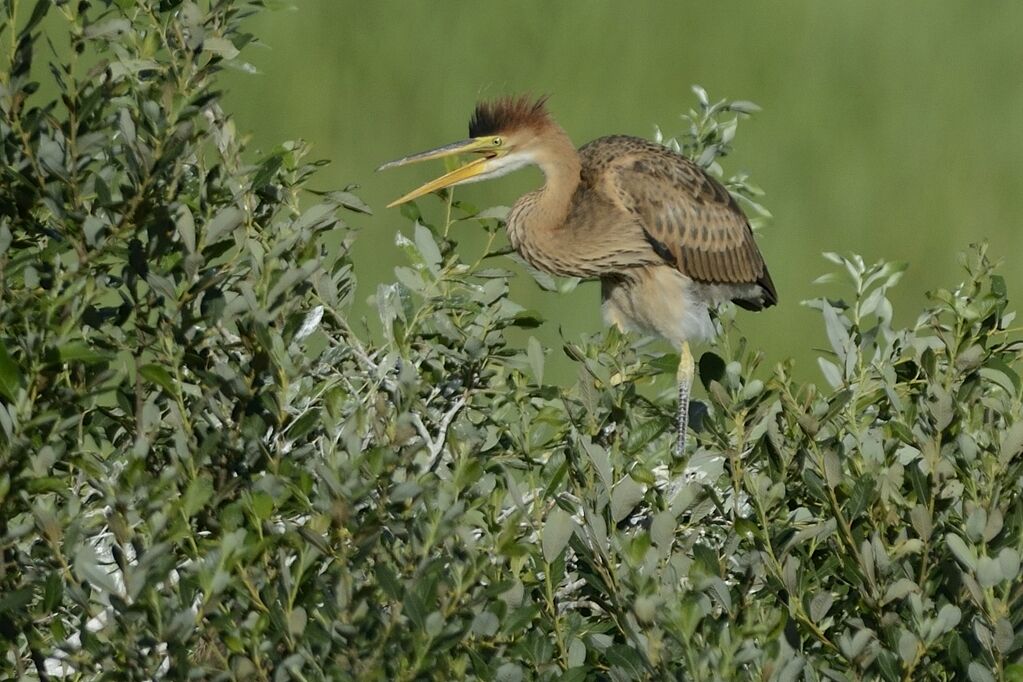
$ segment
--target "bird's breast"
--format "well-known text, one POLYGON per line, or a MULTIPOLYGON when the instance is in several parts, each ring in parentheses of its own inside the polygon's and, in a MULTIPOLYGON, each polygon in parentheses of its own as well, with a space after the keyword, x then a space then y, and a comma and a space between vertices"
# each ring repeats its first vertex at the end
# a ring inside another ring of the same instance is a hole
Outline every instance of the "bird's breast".
POLYGON ((660 260, 651 251, 640 230, 632 217, 617 211, 599 194, 584 187, 575 193, 573 199, 563 212, 546 211, 538 195, 528 195, 518 202, 509 215, 508 230, 510 244, 529 264, 540 270, 554 275, 590 279, 605 277, 660 260))
POLYGON ((662 265, 631 269, 627 274, 602 278, 603 313, 607 322, 623 329, 659 336, 678 346, 687 341, 697 342, 709 339, 716 333, 708 310, 744 292, 743 287, 734 285, 706 284, 694 281, 674 268, 662 265))
POLYGON ((624 268, 615 262, 619 254, 595 248, 576 239, 570 234, 545 235, 525 233, 510 239, 511 245, 527 263, 539 270, 556 276, 595 279, 615 273, 624 268))
POLYGON ((544 215, 541 209, 527 200, 514 207, 508 221, 508 232, 510 244, 526 262, 536 269, 554 275, 568 277, 595 278, 605 273, 587 258, 584 250, 580 250, 578 236, 563 217, 544 215))

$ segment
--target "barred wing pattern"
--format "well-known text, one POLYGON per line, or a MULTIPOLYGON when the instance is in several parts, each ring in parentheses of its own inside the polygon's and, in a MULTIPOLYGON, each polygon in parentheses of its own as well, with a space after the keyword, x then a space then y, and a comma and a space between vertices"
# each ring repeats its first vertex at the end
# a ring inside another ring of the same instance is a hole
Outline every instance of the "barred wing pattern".
POLYGON ((711 284, 759 285, 762 300, 757 305, 750 301, 736 301, 740 304, 749 303, 758 308, 773 305, 777 299, 775 289, 745 216, 735 200, 721 183, 688 159, 652 142, 629 136, 613 136, 595 141, 580 151, 604 170, 605 192, 612 197, 642 225, 649 244, 664 260, 695 281, 711 284))

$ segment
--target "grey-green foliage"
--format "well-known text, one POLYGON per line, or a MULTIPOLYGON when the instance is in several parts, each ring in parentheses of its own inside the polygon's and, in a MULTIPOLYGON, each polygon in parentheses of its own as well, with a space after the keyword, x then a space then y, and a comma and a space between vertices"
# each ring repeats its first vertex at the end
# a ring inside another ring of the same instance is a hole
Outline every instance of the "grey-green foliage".
MULTIPOLYGON (((448 197, 450 220, 433 226, 410 206, 397 227, 409 262, 374 293, 384 338, 354 333, 345 315, 353 284, 346 255, 351 234, 337 212, 366 209, 346 191, 298 196, 313 170, 299 144, 286 144, 252 165, 244 162, 230 119, 217 108, 213 77, 249 40, 236 21, 260 3, 123 2, 91 8, 54 4, 77 56, 56 65, 57 102, 36 104, 26 59, 43 45, 29 26, 0 96, 4 183, 0 188, 0 667, 9 678, 63 674, 78 678, 619 680, 640 679, 1020 679, 1023 435, 1019 363, 1004 286, 983 248, 969 255, 964 285, 937 294, 913 326, 897 328, 886 294, 903 268, 832 255, 849 302, 818 298, 831 347, 820 354, 827 387, 796 384, 785 362, 770 368, 724 312, 725 337, 699 360, 707 410, 688 459, 671 456, 673 404, 661 378, 674 372, 675 357, 613 330, 566 342, 561 350, 511 342, 507 331, 541 323, 507 297, 510 274, 493 252, 501 240, 500 211, 482 212, 448 197), (546 358, 562 351, 578 365, 578 379, 568 386, 545 381, 546 358), (475 228, 491 237, 480 254, 457 247, 450 236, 475 228)), ((751 110, 743 103, 712 105, 704 97, 679 147, 713 167, 735 132, 718 114, 751 110)))
POLYGON ((231 635, 256 649, 255 664, 294 644, 297 633, 273 623, 296 623, 294 600, 285 597, 302 565, 285 557, 285 546, 302 547, 294 533, 277 538, 279 518, 269 521, 274 504, 305 495, 314 474, 303 465, 315 442, 299 439, 309 422, 300 418, 312 396, 300 390, 320 358, 306 351, 305 322, 337 319, 353 288, 340 209, 365 210, 355 197, 342 191, 299 200, 299 189, 313 170, 300 143, 285 143, 253 164, 245 162, 233 122, 219 108, 215 77, 251 39, 238 26, 261 2, 213 2, 21 3, 3 2, 4 73, 0 93, 0 296, 0 592, 0 637, 4 643, 2 667, 21 676, 28 667, 59 669, 52 657, 61 649, 71 669, 146 679, 167 664, 172 677, 194 670, 198 653, 226 669, 231 635))

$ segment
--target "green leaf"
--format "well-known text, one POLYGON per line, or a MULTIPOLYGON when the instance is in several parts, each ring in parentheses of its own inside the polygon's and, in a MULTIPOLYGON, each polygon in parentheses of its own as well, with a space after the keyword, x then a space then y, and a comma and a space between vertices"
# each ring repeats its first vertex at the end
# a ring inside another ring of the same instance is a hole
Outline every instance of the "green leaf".
POLYGON ((809 611, 811 619, 816 623, 820 623, 824 618, 833 604, 834 598, 830 592, 821 592, 814 596, 810 603, 809 611))
POLYGON ((385 594, 393 600, 398 601, 402 599, 405 592, 404 588, 399 580, 392 567, 387 564, 380 564, 375 569, 375 574, 377 582, 385 594))
POLYGON ((1023 449, 1023 419, 1012 424, 1009 428, 1002 432, 999 454, 999 462, 1004 466, 1009 464, 1023 449))
POLYGON ((1011 367, 995 358, 988 358, 984 366, 979 369, 979 373, 982 378, 995 384, 1002 388, 1008 395, 1014 397, 1020 394, 1020 380, 1019 376, 1011 367))
POLYGON ((898 649, 899 655, 903 662, 908 664, 916 659, 920 645, 919 639, 911 632, 903 628, 898 641, 898 649))
POLYGON ((118 36, 131 31, 131 22, 127 19, 119 18, 105 21, 87 26, 83 33, 86 38, 104 38, 118 36))
POLYGON ((529 310, 524 310, 517 313, 510 319, 509 324, 512 326, 523 329, 531 329, 539 327, 543 322, 543 318, 537 311, 529 310))
POLYGON ((74 555, 73 566, 74 570, 79 578, 86 581, 93 587, 99 591, 108 594, 115 594, 119 592, 111 574, 112 568, 107 564, 101 564, 100 559, 94 547, 88 544, 81 544, 74 555))
POLYGON ((776 678, 777 682, 795 682, 800 679, 800 674, 805 669, 806 661, 800 656, 796 655, 789 659, 779 672, 776 678))
POLYGON ((29 19, 21 28, 19 32, 19 38, 28 37, 46 15, 53 1, 54 0, 37 0, 29 19))
POLYGON ((330 192, 329 197, 340 204, 345 208, 354 212, 370 215, 372 215, 372 211, 369 206, 362 201, 359 197, 349 191, 330 192))
POLYGON ((421 223, 417 222, 415 226, 415 245, 428 268, 432 271, 436 271, 442 260, 442 255, 437 245, 432 232, 426 226, 421 223))
POLYGON ((1015 633, 1012 623, 1006 618, 1002 617, 997 620, 994 625, 993 638, 995 647, 1001 655, 1008 654, 1012 649, 1013 643, 1015 639, 1015 633))
POLYGON ((462 220, 475 220, 479 221, 488 220, 496 220, 501 222, 505 222, 511 209, 507 206, 494 206, 483 210, 475 214, 461 219, 462 220))
POLYGON ((727 107, 729 110, 745 114, 751 114, 756 113, 762 110, 760 106, 751 101, 737 100, 729 103, 727 107))
POLYGON ((933 522, 928 508, 922 505, 916 505, 910 512, 911 524, 918 535, 923 539, 929 539, 933 529, 933 522))
POLYGON ((212 497, 213 493, 213 483, 211 478, 207 474, 191 480, 185 492, 182 504, 182 509, 186 516, 190 518, 200 511, 212 497))
POLYGON ((542 290, 547 291, 558 291, 558 284, 554 277, 547 273, 537 269, 523 259, 516 252, 508 253, 508 257, 522 266, 528 273, 542 290))
POLYGON ((562 552, 571 538, 576 525, 570 514, 556 505, 548 516, 543 528, 541 544, 544 558, 549 563, 554 561, 562 552))
POLYGON ((274 509, 274 500, 273 496, 263 491, 254 491, 250 496, 250 502, 252 511, 260 521, 265 521, 269 519, 274 509))
POLYGON ((976 661, 971 661, 968 667, 968 675, 971 682, 996 682, 995 678, 988 668, 976 661))
POLYGON ((194 220, 192 214, 187 205, 181 204, 177 209, 177 217, 175 223, 178 234, 185 248, 188 253, 194 253, 196 248, 196 240, 194 220))
POLYGON ((977 542, 982 539, 984 529, 987 523, 987 513, 984 508, 978 507, 971 512, 967 517, 964 529, 968 540, 972 542, 977 542))
POLYGON ((945 604, 940 610, 936 619, 935 629, 938 636, 950 631, 958 625, 961 619, 962 614, 959 608, 951 604, 945 604))
POLYGON ((624 673, 628 679, 640 680, 646 677, 646 669, 643 663, 643 659, 636 650, 628 646, 620 644, 612 645, 605 653, 608 664, 624 673))
POLYGON ((617 523, 626 517, 644 497, 644 487, 629 476, 624 476, 615 486, 611 496, 611 508, 613 521, 617 523))
POLYGON ((510 662, 506 662, 499 667, 495 673, 494 678, 495 682, 521 682, 524 678, 524 673, 521 667, 514 663, 510 662))
POLYGON ((119 131, 126 144, 130 147, 134 145, 136 141, 136 126, 129 109, 125 108, 120 110, 118 118, 119 124, 119 131))
POLYGON ((977 564, 976 573, 977 580, 982 587, 986 588, 995 586, 1003 580, 1000 562, 996 559, 988 557, 980 557, 977 564))
POLYGON ((801 543, 811 539, 821 538, 825 538, 834 533, 837 527, 836 519, 830 518, 825 521, 808 526, 797 531, 785 545, 785 552, 790 551, 801 543))
POLYGON ((847 658, 852 659, 857 658, 869 642, 874 636, 871 630, 864 628, 857 631, 853 637, 849 638, 847 635, 843 634, 839 642, 843 653, 847 658))
POLYGON ((707 93, 705 89, 699 85, 694 84, 690 86, 692 91, 695 94, 699 103, 703 107, 709 106, 709 98, 707 93))
POLYGON ((848 518, 855 519, 866 509, 867 509, 877 490, 876 483, 872 477, 868 475, 866 476, 861 476, 857 479, 852 491, 845 505, 848 518))
POLYGON ((20 369, 8 352, 4 344, 0 342, 0 394, 12 402, 16 400, 17 395, 22 379, 20 369))
POLYGON ((825 321, 826 333, 833 351, 839 360, 839 365, 844 364, 847 354, 851 347, 850 339, 848 331, 837 314, 836 309, 826 302, 820 307, 825 321))
POLYGON ((204 243, 207 245, 212 245, 218 242, 223 237, 241 224, 244 218, 244 213, 236 206, 231 205, 223 209, 206 224, 203 234, 204 243))
MULTIPOLYGON (((569 645, 567 661, 570 669, 574 668, 578 669, 581 666, 585 664, 587 650, 584 642, 578 638, 572 638, 569 645)), ((576 679, 581 680, 585 679, 585 675, 581 675, 576 679)), ((564 674, 561 679, 561 682, 565 681, 564 674)))
POLYGON ((969 548, 963 540, 959 536, 952 533, 947 533, 945 537, 948 548, 963 566, 971 570, 975 570, 977 565, 977 559, 976 554, 973 549, 969 548))
POLYGON ((296 606, 288 615, 288 621, 287 625, 289 634, 293 637, 301 637, 305 631, 308 620, 306 609, 302 606, 296 606))
MULTIPOLYGON (((43 596, 42 607, 44 611, 51 612, 58 607, 62 600, 64 595, 64 582, 62 576, 57 570, 50 572, 46 579, 43 596)), ((4 610, 0 607, 0 611, 4 610)))
POLYGON ((202 46, 204 51, 219 55, 226 60, 231 60, 238 56, 239 51, 230 40, 220 37, 207 37, 203 42, 202 46))
POLYGON ((674 541, 675 532, 678 526, 677 519, 668 511, 661 511, 656 514, 653 519, 650 532, 652 542, 663 549, 667 549, 671 547, 674 541))
POLYGON ((472 622, 470 629, 475 634, 485 637, 492 637, 497 631, 500 624, 498 617, 490 611, 485 610, 477 613, 472 622))
POLYGON ((82 226, 83 233, 86 238, 86 243, 90 246, 96 246, 102 230, 108 227, 108 225, 93 215, 88 215, 85 219, 82 226))
POLYGON ((837 452, 833 448, 824 452, 824 466, 825 480, 830 487, 836 487, 843 482, 844 475, 843 464, 837 452))
POLYGON ((841 274, 834 272, 829 272, 814 279, 811 283, 816 285, 823 284, 833 284, 841 281, 841 274))
POLYGON ((530 604, 512 610, 503 620, 501 624, 501 632, 510 636, 514 635, 531 624, 533 620, 537 615, 539 611, 539 606, 534 604, 530 604))
POLYGON ((590 460, 594 466, 606 490, 610 492, 612 485, 612 475, 610 459, 606 450, 599 445, 591 442, 588 438, 583 438, 582 444, 590 460))
POLYGON ((292 338, 296 341, 304 339, 314 332, 319 326, 322 319, 324 310, 323 306, 318 305, 312 308, 306 315, 299 329, 292 338))
POLYGON ((915 582, 909 579, 903 578, 890 585, 885 594, 882 600, 882 605, 887 604, 890 602, 903 599, 912 592, 919 592, 919 588, 915 582))
POLYGON ((534 379, 537 385, 543 385, 544 361, 544 351, 539 341, 534 337, 530 336, 527 343, 527 356, 534 379))
POLYGON ((147 364, 139 368, 139 373, 147 380, 158 385, 172 395, 177 395, 178 389, 176 382, 165 368, 159 365, 153 364, 147 364))
POLYGON ((110 361, 113 357, 111 353, 97 350, 88 343, 79 341, 62 344, 58 349, 58 356, 61 362, 82 362, 87 364, 110 361))
MULTIPOLYGON (((665 422, 657 419, 645 419, 626 432, 626 441, 623 449, 630 454, 636 454, 640 452, 652 441, 665 431, 665 422)), ((695 406, 695 400, 690 404, 695 406)))
POLYGON ((318 203, 311 206, 304 211, 299 218, 294 221, 293 228, 298 231, 307 230, 315 231, 331 227, 337 222, 336 211, 336 207, 330 204, 324 203, 318 203))
POLYGON ((818 357, 817 361, 825 379, 831 387, 836 389, 841 387, 844 383, 842 376, 842 372, 837 365, 822 357, 818 357))
POLYGON ((1000 573, 1008 580, 1018 580, 1020 573, 1021 558, 1019 552, 1012 548, 1002 548, 997 557, 1000 567, 1000 573))

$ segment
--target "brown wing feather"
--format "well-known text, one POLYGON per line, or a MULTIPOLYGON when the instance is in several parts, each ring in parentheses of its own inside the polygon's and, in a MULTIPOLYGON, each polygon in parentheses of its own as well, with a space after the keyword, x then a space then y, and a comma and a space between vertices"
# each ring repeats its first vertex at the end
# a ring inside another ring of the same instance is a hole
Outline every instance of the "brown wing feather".
POLYGON ((652 248, 686 275, 700 282, 719 284, 758 284, 763 291, 762 305, 772 305, 776 300, 775 289, 744 214, 734 199, 722 184, 690 160, 659 145, 635 137, 617 136, 594 141, 587 155, 604 168, 605 191, 614 198, 642 224, 652 248))

